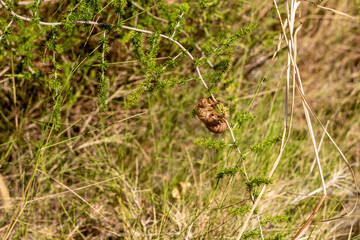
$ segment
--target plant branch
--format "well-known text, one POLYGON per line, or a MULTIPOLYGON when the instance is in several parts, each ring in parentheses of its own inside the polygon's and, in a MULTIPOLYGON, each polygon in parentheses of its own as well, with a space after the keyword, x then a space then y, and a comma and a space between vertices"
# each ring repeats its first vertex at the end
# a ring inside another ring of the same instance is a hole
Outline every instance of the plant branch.
MULTIPOLYGON (((170 37, 166 35, 162 34, 159 36, 170 41, 177 45, 183 52, 185 52, 192 61, 195 59, 191 53, 181 44, 177 41, 173 39, 174 34, 170 37)), ((17 14, 13 11, 9 9, 5 3, 1 0, 0 0, 0 4, 13 16, 25 21, 29 22, 33 21, 30 18, 21 16, 17 14)), ((114 26, 114 24, 108 24, 100 23, 92 21, 74 21, 71 23, 76 24, 85 24, 97 26, 104 26, 102 25, 110 26, 114 26)), ((148 30, 140 29, 124 25, 121 26, 121 28, 138 32, 141 32, 147 34, 153 34, 153 32, 148 30)), ((196 71, 201 81, 201 82, 206 89, 206 90, 210 90, 204 79, 198 66, 195 66, 196 71)), ((51 22, 53 23, 40 21, 38 22, 40 25, 49 26, 58 26, 65 25, 61 22, 51 22)), ((232 128, 227 120, 226 119, 226 123, 228 127, 232 139, 235 144, 237 142, 236 141, 232 128)), ((244 163, 243 164, 243 169, 247 180, 249 180, 244 163)), ((211 93, 210 92, 211 97, 215 102, 216 100, 215 96, 211 93)), ((237 146, 237 150, 240 155, 241 155, 241 151, 237 146)), ((173 58, 176 59, 180 54, 173 58)), ((261 230, 261 225, 259 221, 260 228, 261 230)), ((254 199, 252 195, 252 199, 254 202, 254 199)), ((102 58, 104 54, 104 52, 103 51, 102 58)), ((179 24, 180 23, 178 23, 177 28, 179 24)))
POLYGON ((14 20, 11 20, 9 24, 7 26, 2 34, 1 33, 0 40, 4 37, 5 33, 6 30, 10 27, 14 20))

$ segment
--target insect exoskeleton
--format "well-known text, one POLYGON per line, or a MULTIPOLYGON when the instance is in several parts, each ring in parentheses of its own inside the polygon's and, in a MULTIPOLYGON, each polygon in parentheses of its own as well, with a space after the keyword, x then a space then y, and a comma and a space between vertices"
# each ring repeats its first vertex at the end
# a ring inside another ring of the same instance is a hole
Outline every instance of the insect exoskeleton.
POLYGON ((225 131, 226 131, 227 127, 227 126, 226 122, 222 122, 221 124, 215 125, 206 125, 207 128, 212 132, 217 133, 221 133, 225 131))
POLYGON ((223 114, 216 111, 216 108, 219 103, 219 101, 215 101, 211 98, 204 98, 200 99, 196 109, 196 114, 198 117, 205 125, 211 132, 218 133, 224 132, 227 129, 226 118, 223 114))

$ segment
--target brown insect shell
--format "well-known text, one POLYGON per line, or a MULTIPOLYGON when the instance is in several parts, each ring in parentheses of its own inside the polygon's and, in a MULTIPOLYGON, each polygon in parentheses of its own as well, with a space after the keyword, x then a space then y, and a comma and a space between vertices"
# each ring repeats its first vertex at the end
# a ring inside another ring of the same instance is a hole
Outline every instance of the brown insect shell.
POLYGON ((214 110, 216 106, 217 103, 213 101, 213 100, 209 98, 208 99, 202 98, 204 99, 200 99, 199 103, 197 106, 196 113, 200 120, 205 124, 207 124, 216 125, 218 121, 217 115, 218 113, 214 110))
POLYGON ((217 125, 206 125, 207 128, 212 132, 217 133, 221 133, 225 131, 226 131, 227 127, 227 125, 225 121, 217 125))
POLYGON ((214 101, 210 98, 202 98, 204 99, 200 99, 196 109, 196 113, 198 117, 205 125, 211 132, 218 133, 224 132, 227 128, 226 121, 225 123, 226 117, 216 111, 215 109, 219 103, 219 101, 214 101))

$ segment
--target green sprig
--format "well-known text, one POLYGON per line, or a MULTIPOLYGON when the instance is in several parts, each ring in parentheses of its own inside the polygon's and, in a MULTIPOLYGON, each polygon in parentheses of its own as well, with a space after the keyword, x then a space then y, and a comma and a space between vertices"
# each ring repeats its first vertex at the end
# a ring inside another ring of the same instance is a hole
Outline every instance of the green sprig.
POLYGON ((220 151, 224 150, 227 146, 224 140, 211 140, 204 138, 196 138, 195 140, 194 138, 194 143, 199 145, 205 148, 212 149, 216 151, 220 151))

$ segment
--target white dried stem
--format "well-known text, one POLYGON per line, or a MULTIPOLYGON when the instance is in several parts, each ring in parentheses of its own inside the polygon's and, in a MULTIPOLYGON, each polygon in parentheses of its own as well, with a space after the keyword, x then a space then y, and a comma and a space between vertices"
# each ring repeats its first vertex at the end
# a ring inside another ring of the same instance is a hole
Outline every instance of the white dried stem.
POLYGON ((181 13, 179 20, 177 23, 177 24, 174 29, 174 31, 171 37, 172 38, 175 36, 177 28, 179 27, 181 20, 183 16, 183 13, 181 13))
MULTIPOLYGON (((10 27, 13 22, 13 20, 11 20, 9 24, 7 26, 4 31, 5 31, 10 27)), ((3 38, 5 33, 4 33, 0 36, 0 40, 3 38)))

